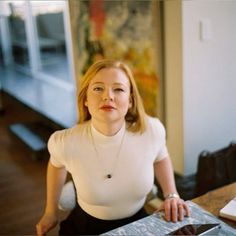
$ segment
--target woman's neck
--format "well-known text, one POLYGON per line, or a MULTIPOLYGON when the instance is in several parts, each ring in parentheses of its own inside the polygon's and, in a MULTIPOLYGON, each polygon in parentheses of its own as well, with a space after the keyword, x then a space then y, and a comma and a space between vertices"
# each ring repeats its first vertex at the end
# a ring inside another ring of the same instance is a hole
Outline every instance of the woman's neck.
POLYGON ((123 120, 112 123, 99 122, 95 120, 92 119, 91 121, 94 128, 98 131, 104 135, 108 136, 112 136, 116 134, 122 127, 125 121, 126 120, 123 120))

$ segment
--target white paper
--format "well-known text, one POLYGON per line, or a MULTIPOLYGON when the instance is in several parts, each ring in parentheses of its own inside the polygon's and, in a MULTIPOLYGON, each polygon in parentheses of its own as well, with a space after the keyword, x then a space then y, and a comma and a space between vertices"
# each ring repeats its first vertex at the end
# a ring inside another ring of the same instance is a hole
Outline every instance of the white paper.
POLYGON ((236 196, 235 198, 231 200, 228 204, 224 205, 226 206, 220 210, 220 216, 233 220, 235 220, 236 222, 236 196))

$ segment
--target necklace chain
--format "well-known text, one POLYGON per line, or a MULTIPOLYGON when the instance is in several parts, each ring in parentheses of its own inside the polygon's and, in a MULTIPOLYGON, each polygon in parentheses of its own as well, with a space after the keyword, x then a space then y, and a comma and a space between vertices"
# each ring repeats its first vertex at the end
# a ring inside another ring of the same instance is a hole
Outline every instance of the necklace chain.
POLYGON ((92 134, 92 124, 90 124, 90 129, 89 129, 92 142, 93 146, 94 149, 98 160, 100 161, 101 165, 102 168, 103 166, 103 172, 104 170, 107 174, 106 173, 105 178, 111 179, 112 178, 116 168, 118 160, 120 155, 121 149, 122 148, 125 134, 125 131, 124 131, 119 148, 115 157, 115 160, 112 171, 110 172, 108 172, 104 166, 104 165, 100 156, 97 148, 95 142, 94 138, 92 134))

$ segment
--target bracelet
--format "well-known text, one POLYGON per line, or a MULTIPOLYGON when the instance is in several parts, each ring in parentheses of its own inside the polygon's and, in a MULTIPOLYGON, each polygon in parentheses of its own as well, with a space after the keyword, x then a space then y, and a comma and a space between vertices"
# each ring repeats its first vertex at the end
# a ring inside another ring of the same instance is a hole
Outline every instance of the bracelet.
POLYGON ((164 199, 176 198, 180 198, 178 194, 176 193, 170 193, 164 197, 166 198, 164 199))

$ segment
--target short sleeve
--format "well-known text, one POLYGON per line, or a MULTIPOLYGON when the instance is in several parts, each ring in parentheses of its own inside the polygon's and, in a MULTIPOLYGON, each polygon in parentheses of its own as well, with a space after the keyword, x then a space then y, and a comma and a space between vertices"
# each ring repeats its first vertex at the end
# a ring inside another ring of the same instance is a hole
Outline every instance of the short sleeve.
POLYGON ((154 163, 155 162, 157 162, 165 158, 169 155, 168 150, 166 144, 166 133, 164 125, 161 123, 159 119, 155 118, 151 118, 151 123, 153 136, 153 140, 156 152, 155 157, 154 163))
POLYGON ((168 156, 169 156, 168 150, 166 144, 164 144, 161 148, 154 162, 157 162, 167 157, 168 156))
POLYGON ((62 131, 57 131, 51 135, 48 141, 48 149, 50 156, 50 161, 53 166, 60 168, 60 167, 64 167, 64 157, 65 159, 64 152, 64 148, 63 135, 62 131))

